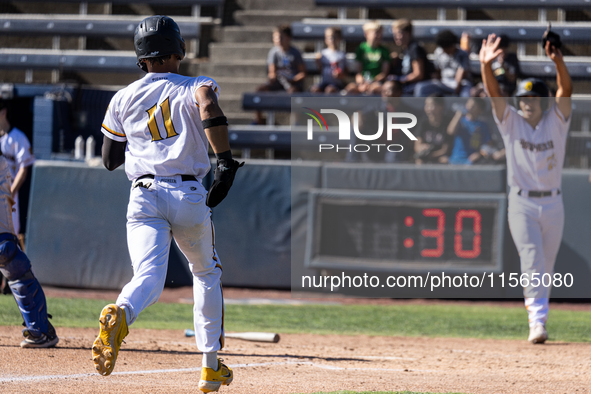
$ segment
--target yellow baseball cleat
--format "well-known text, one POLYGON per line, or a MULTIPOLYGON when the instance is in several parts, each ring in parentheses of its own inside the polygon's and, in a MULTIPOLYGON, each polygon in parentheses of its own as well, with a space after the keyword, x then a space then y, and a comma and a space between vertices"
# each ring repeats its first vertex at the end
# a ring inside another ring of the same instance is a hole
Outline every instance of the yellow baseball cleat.
POLYGON ((120 347, 123 340, 129 333, 124 310, 115 304, 109 304, 103 308, 99 319, 100 327, 100 332, 92 347, 93 362, 98 373, 104 376, 110 375, 113 371, 120 347))
POLYGON ((210 368, 202 367, 201 378, 199 384, 199 388, 202 392, 206 393, 213 392, 217 392, 222 385, 229 385, 233 380, 233 371, 229 367, 222 363, 218 357, 218 370, 216 371, 210 368))

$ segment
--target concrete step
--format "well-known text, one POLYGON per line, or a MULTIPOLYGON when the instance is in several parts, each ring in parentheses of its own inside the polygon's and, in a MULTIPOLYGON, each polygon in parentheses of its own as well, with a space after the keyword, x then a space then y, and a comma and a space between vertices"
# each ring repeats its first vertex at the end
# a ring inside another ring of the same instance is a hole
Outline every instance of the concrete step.
POLYGON ((228 112, 224 111, 224 115, 227 117, 229 125, 247 125, 251 124, 254 119, 254 114, 252 111, 246 112, 228 112))
POLYGON ((266 77, 239 78, 237 77, 222 77, 218 78, 214 78, 220 87, 221 93, 223 97, 227 94, 241 94, 245 92, 251 92, 255 91, 257 87, 263 84, 267 81, 266 77))
POLYGON ((316 18, 325 18, 328 16, 328 12, 323 10, 316 10, 312 11, 306 10, 242 10, 234 12, 234 18, 237 23, 247 26, 269 26, 273 27, 285 23, 290 23, 300 21, 305 18, 315 17, 316 18))
POLYGON ((246 42, 261 43, 265 42, 272 46, 272 32, 273 26, 229 26, 223 28, 221 32, 222 41, 226 43, 235 42, 246 42))
POLYGON ((249 10, 316 10, 317 8, 314 0, 300 0, 296 1, 288 0, 237 0, 236 2, 242 9, 249 10))
POLYGON ((239 112, 243 112, 242 105, 242 94, 221 94, 219 101, 219 105, 223 112, 232 112, 230 113, 239 112))
POLYGON ((266 59, 268 53, 273 45, 271 42, 259 43, 237 43, 232 42, 228 43, 212 43, 209 47, 209 55, 210 61, 215 62, 250 60, 255 60, 266 59))
POLYGON ((245 78, 255 77, 260 78, 266 76, 267 70, 266 59, 262 59, 260 60, 252 60, 237 62, 214 62, 200 64, 199 71, 201 75, 213 76, 211 78, 232 77, 240 76, 245 78))

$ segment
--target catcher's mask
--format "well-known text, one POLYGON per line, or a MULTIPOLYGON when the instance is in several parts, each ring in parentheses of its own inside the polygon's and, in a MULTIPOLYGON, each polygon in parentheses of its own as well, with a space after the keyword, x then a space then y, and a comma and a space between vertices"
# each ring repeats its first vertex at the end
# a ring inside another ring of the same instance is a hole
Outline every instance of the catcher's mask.
POLYGON ((548 108, 548 100, 544 98, 549 97, 549 90, 546 84, 542 80, 535 78, 529 78, 521 81, 518 86, 515 95, 515 104, 518 109, 519 106, 520 97, 529 96, 535 96, 543 98, 540 103, 543 112, 548 108))
POLYGON ((147 66, 143 63, 139 61, 143 59, 154 58, 175 54, 180 56, 181 60, 185 57, 185 51, 186 47, 178 26, 176 22, 170 17, 157 15, 146 18, 137 26, 134 36, 134 42, 135 50, 138 61, 137 65, 144 71, 147 72, 147 66))

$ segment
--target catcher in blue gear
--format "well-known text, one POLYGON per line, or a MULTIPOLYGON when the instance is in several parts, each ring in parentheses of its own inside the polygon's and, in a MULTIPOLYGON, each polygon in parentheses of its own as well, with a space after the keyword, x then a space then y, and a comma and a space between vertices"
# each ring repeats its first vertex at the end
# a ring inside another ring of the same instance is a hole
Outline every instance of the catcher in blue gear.
MULTIPOLYGON (((40 284, 31 270, 31 263, 25 254, 20 248, 18 239, 14 232, 12 213, 11 174, 6 158, 0 154, 0 273, 5 277, 14 297, 24 321, 25 328, 23 332, 24 339, 21 343, 22 348, 45 348, 55 346, 59 341, 55 329, 48 320, 46 299, 40 284)), ((9 131, 11 126, 7 116, 8 106, 4 100, 0 100, 0 130, 9 131)))

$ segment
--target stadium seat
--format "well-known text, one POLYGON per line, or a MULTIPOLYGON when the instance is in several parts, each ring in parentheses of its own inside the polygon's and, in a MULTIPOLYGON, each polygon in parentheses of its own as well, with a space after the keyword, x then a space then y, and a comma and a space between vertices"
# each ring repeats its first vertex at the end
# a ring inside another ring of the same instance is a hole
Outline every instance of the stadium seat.
MULTIPOLYGON (((18 14, 0 14, 0 33, 7 35, 41 35, 113 37, 122 37, 129 38, 133 33, 137 25, 144 17, 139 15, 87 15, 83 16, 78 15, 18 14)), ((213 18, 209 17, 192 18, 188 17, 174 17, 185 38, 192 39, 200 38, 201 24, 213 24, 213 18)))
MULTIPOLYGON (((447 21, 425 20, 413 20, 413 35, 417 40, 433 42, 440 31, 449 29, 459 36, 464 32, 469 32, 473 39, 482 39, 493 33, 507 35, 513 42, 532 42, 539 41, 548 26, 546 22, 520 21, 518 25, 509 21, 447 21)), ((293 37, 297 40, 323 40, 325 28, 332 26, 341 26, 344 41, 359 42, 364 41, 363 28, 364 20, 315 19, 310 18, 292 24, 293 37)), ((561 35, 563 43, 577 43, 588 42, 591 31, 591 22, 569 22, 567 23, 554 23, 551 28, 561 35)), ((384 29, 382 38, 386 41, 393 41, 391 25, 393 20, 379 20, 384 29)))

